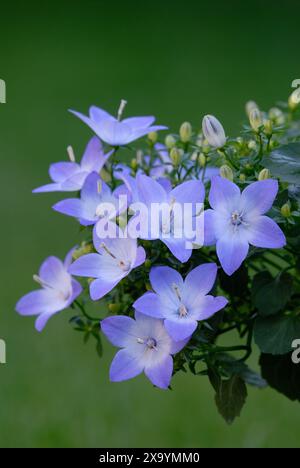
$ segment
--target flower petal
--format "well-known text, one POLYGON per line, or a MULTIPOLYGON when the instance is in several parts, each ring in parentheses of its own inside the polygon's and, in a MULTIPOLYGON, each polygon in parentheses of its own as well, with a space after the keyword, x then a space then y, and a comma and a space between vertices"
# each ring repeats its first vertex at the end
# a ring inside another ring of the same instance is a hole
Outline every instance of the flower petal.
POLYGON ((43 313, 54 313, 64 308, 65 301, 61 299, 50 290, 41 289, 39 290, 33 291, 27 294, 20 299, 16 305, 16 311, 21 315, 28 316, 35 315, 43 313))
POLYGON ((207 264, 203 264, 197 267, 190 272, 187 276, 184 283, 184 291, 183 295, 184 297, 183 302, 193 303, 197 298, 202 297, 210 292, 214 285, 216 280, 217 272, 217 265, 214 263, 209 263, 207 264))
POLYGON ((81 166, 84 171, 90 172, 94 171, 99 172, 105 163, 104 158, 103 151, 103 147, 102 143, 98 137, 93 136, 88 143, 86 147, 85 151, 81 160, 81 166))
POLYGON ((187 242, 185 239, 181 239, 171 238, 167 239, 161 238, 162 242, 166 245, 174 256, 176 258, 181 262, 183 263, 187 262, 190 258, 192 254, 192 249, 186 247, 187 242))
POLYGON ((95 121, 100 121, 104 119, 112 120, 116 120, 115 117, 114 117, 106 111, 96 106, 91 106, 89 109, 89 114, 91 119, 95 121))
POLYGON ((249 249, 249 245, 247 241, 238 233, 227 234, 217 241, 217 254, 223 269, 227 273, 230 277, 234 272, 238 270, 247 256, 249 249))
POLYGON ((150 126, 155 121, 155 117, 151 116, 146 116, 144 117, 133 117, 127 118, 122 120, 123 123, 127 124, 135 130, 140 129, 144 129, 150 126))
POLYGON ((221 296, 217 297, 209 296, 204 296, 201 301, 198 305, 194 303, 194 308, 189 311, 194 318, 199 321, 206 320, 222 309, 228 304, 228 300, 221 296))
POLYGON ((44 193, 53 192, 64 191, 62 188, 60 183, 53 183, 51 184, 47 184, 43 186, 37 188, 32 191, 32 193, 44 193))
POLYGON ((166 307, 161 297, 157 294, 151 292, 147 292, 142 296, 134 302, 133 307, 139 312, 155 318, 160 318, 160 319, 164 317, 163 310, 166 307))
POLYGON ((126 316, 113 316, 102 320, 101 325, 101 329, 104 334, 113 345, 121 348, 126 347, 134 335, 135 322, 133 319, 126 316))
POLYGON ((48 321, 55 313, 42 313, 42 314, 38 316, 35 323, 35 327, 38 332, 41 332, 44 328, 48 321))
POLYGON ((111 364, 110 371, 110 380, 113 382, 117 382, 127 380, 135 377, 142 372, 144 367, 142 363, 140 358, 132 355, 125 349, 121 349, 123 350, 118 351, 113 360, 111 364))
POLYGON ((136 268, 140 266, 145 263, 146 257, 146 253, 144 248, 140 246, 137 249, 137 253, 135 261, 132 268, 136 268))
POLYGON ((256 221, 251 224, 247 230, 248 234, 248 240, 250 244, 256 247, 267 248, 283 248, 286 244, 286 239, 284 234, 278 225, 270 218, 266 216, 259 216, 256 221))
POLYGON ((54 163, 50 165, 49 172, 49 174, 51 178, 54 182, 58 183, 62 182, 76 173, 80 171, 80 167, 77 163, 73 162, 57 162, 59 163, 54 163))
POLYGON ((212 178, 211 183, 211 189, 209 195, 209 202, 212 208, 219 211, 227 212, 236 209, 239 203, 241 194, 239 189, 237 185, 230 181, 219 176, 217 176, 212 178))
POLYGON ((166 329, 171 338, 175 341, 181 341, 191 336, 197 327, 197 321, 189 319, 183 318, 174 319, 165 319, 164 324, 166 329))
POLYGON ((194 204, 198 203, 200 204, 204 202, 205 191, 203 183, 201 181, 191 180, 183 183, 179 185, 172 190, 169 195, 170 200, 174 199, 178 203, 184 204, 185 203, 190 203, 194 204))
POLYGON ((173 370, 173 360, 171 356, 167 356, 164 360, 155 366, 145 367, 145 374, 152 383, 156 386, 162 389, 167 389, 169 386, 171 381, 173 370))
POLYGON ((151 285, 155 292, 161 296, 165 300, 167 300, 171 308, 173 307, 178 308, 178 300, 174 288, 174 284, 180 290, 182 290, 184 286, 183 280, 180 274, 175 270, 166 266, 161 267, 155 267, 151 269, 149 276, 151 285))
POLYGON ((215 220, 216 212, 211 209, 207 209, 209 210, 205 210, 203 214, 204 218, 204 223, 203 221, 204 227, 204 245, 207 246, 215 245, 216 243, 215 228, 215 220))
POLYGON ((66 269, 62 261, 56 257, 51 256, 44 260, 39 270, 39 277, 46 283, 51 286, 55 289, 61 290, 62 288, 67 289, 70 287, 71 278, 66 269))
POLYGON ((269 179, 268 180, 258 181, 251 184, 243 191, 241 198, 241 208, 246 212, 247 216, 253 214, 260 215, 268 212, 271 208, 277 195, 278 191, 278 184, 277 180, 269 179))
POLYGON ((72 263, 69 268, 69 273, 73 275, 78 276, 96 278, 101 274, 103 264, 102 260, 101 255, 95 253, 91 253, 83 256, 79 258, 72 263))
POLYGON ((109 281, 106 282, 102 279, 96 279, 90 283, 90 293, 91 299, 95 301, 100 299, 110 292, 117 285, 120 280, 113 281, 109 282, 109 281))
POLYGON ((150 177, 145 175, 138 175, 136 179, 137 181, 137 187, 139 199, 149 207, 154 203, 158 203, 160 204, 167 201, 167 196, 166 192, 160 184, 156 181, 150 177))
POLYGON ((81 199, 75 198, 71 198, 73 199, 66 199, 59 202, 52 206, 53 210, 54 210, 62 214, 79 219, 81 218, 85 218, 84 206, 81 199))

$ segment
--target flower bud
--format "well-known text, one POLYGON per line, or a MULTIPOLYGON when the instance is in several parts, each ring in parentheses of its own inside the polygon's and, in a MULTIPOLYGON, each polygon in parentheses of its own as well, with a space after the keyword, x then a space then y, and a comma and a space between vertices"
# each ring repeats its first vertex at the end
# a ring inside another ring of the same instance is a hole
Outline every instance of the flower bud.
POLYGON ((165 144, 168 149, 169 149, 173 148, 176 144, 176 141, 174 137, 170 134, 171 135, 167 135, 165 139, 165 144))
POLYGON ((227 180, 233 181, 234 177, 234 175, 232 169, 227 165, 222 165, 220 169, 220 175, 225 179, 229 179, 227 180))
POLYGON ((250 140, 248 143, 248 149, 252 150, 256 150, 257 148, 257 144, 255 140, 250 140))
POLYGON ((260 129, 261 128, 263 124, 262 115, 259 109, 257 108, 251 110, 249 117, 250 124, 253 130, 257 133, 259 133, 260 129))
POLYGON ((268 115, 269 115, 269 119, 271 119, 275 124, 280 125, 284 124, 285 120, 285 118, 284 114, 281 109, 274 107, 270 109, 268 115))
POLYGON ((146 259, 144 266, 145 264, 145 268, 150 269, 152 265, 152 262, 148 259, 146 259))
POLYGON ((179 132, 180 138, 183 143, 187 143, 190 141, 192 134, 192 127, 190 123, 188 122, 184 122, 181 126, 179 132))
POLYGON ((108 183, 112 181, 111 176, 109 172, 104 168, 103 168, 100 173, 101 178, 103 181, 108 183))
POLYGON ((225 146, 226 142, 226 137, 224 129, 222 125, 217 118, 211 115, 207 115, 203 118, 202 127, 203 133, 208 142, 211 147, 216 148, 221 148, 225 146))
POLYGON ((249 119, 250 117, 251 112, 255 109, 258 109, 258 106, 255 101, 248 101, 246 104, 245 108, 246 112, 246 116, 247 115, 249 119))
POLYGON ((131 160, 131 164, 130 165, 133 170, 136 170, 138 166, 137 160, 138 159, 134 158, 131 160))
POLYGON ((204 167, 206 165, 207 159, 204 153, 200 153, 199 158, 199 163, 200 167, 204 167))
POLYGON ((118 314, 119 313, 121 309, 121 305, 118 303, 110 303, 109 305, 108 303, 108 308, 110 312, 114 314, 118 314))
POLYGON ((300 87, 297 87, 290 96, 288 100, 288 104, 290 109, 293 110, 297 108, 299 106, 300 102, 300 87))
POLYGON ((192 154, 190 159, 193 161, 196 161, 199 155, 197 150, 195 150, 192 154))
POLYGON ((241 137, 237 137, 236 142, 241 146, 243 146, 244 142, 244 139, 241 137))
POLYGON ((151 132, 148 134, 148 138, 151 143, 155 144, 157 142, 158 138, 158 136, 157 132, 151 132))
POLYGON ((73 251, 72 256, 73 260, 76 260, 81 257, 92 252, 93 252, 93 245, 90 243, 83 242, 80 247, 79 247, 73 251))
POLYGON ((270 179, 270 172, 267 168, 261 170, 258 176, 258 180, 261 181, 265 180, 270 179))
POLYGON ((282 216, 286 218, 290 217, 291 213, 291 209, 289 201, 288 203, 284 204, 281 208, 281 212, 282 216))
POLYGON ((273 133, 273 124, 271 120, 265 120, 264 123, 264 132, 266 136, 271 137, 273 133))
POLYGON ((180 164, 182 156, 182 151, 180 149, 173 147, 170 152, 170 158, 174 166, 176 167, 180 164))
POLYGON ((241 173, 239 177, 239 178, 241 182, 245 182, 246 178, 246 175, 242 173, 241 173))

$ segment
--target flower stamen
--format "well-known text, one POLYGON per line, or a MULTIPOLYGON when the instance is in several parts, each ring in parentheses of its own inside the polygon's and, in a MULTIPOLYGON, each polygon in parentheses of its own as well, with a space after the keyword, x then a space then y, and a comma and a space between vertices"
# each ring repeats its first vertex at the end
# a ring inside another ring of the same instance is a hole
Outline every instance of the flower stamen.
POLYGON ((69 157, 69 160, 74 163, 75 162, 76 162, 75 154, 73 149, 71 145, 70 144, 67 148, 67 152, 69 157))
POLYGON ((127 104, 127 101, 122 99, 118 110, 117 117, 118 121, 120 121, 125 108, 127 104))

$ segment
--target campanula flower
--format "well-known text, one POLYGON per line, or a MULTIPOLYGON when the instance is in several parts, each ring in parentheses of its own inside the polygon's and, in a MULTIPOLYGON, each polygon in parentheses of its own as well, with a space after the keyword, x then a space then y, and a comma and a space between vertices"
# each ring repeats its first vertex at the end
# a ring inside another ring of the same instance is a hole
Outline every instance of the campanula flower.
POLYGON ((39 274, 34 276, 34 280, 40 284, 41 289, 30 292, 19 300, 16 306, 16 310, 20 315, 27 316, 38 315, 35 325, 38 332, 42 331, 50 317, 63 310, 69 307, 80 294, 82 292, 82 288, 79 282, 72 278, 68 270, 72 260, 73 249, 67 256, 64 262, 53 256, 47 258, 40 267, 39 274))
POLYGON ((163 324, 163 320, 156 319, 137 312, 135 314, 135 320, 126 316, 112 316, 101 321, 101 330, 113 345, 122 349, 118 351, 113 360, 110 369, 110 381, 117 382, 127 380, 135 377, 143 372, 154 385, 165 390, 169 387, 173 371, 173 362, 172 355, 180 351, 186 345, 187 340, 179 342, 174 342, 168 334, 163 324))
MULTIPOLYGON (((139 201, 147 207, 148 220, 141 220, 143 227, 140 237, 144 239, 152 240, 159 239, 165 244, 176 258, 181 262, 185 262, 190 258, 192 251, 192 247, 186 245, 193 239, 187 239, 188 229, 185 229, 189 224, 192 229, 192 225, 198 216, 197 209, 203 204, 205 193, 204 187, 201 181, 191 180, 181 184, 169 191, 155 180, 150 177, 143 175, 137 175, 137 188, 139 201), (152 209, 159 205, 164 206, 168 208, 169 222, 165 223, 156 216, 154 220, 149 214, 153 214, 152 209), (182 217, 176 216, 179 207, 182 213, 182 217), (188 204, 191 210, 185 209, 188 204)), ((135 223, 135 218, 130 220, 130 224, 135 223)))
POLYGON ((228 275, 232 275, 241 265, 247 256, 249 249, 249 244, 256 247, 280 249, 286 245, 286 239, 281 229, 273 220, 265 215, 271 208, 278 192, 278 181, 269 179, 252 183, 241 193, 239 187, 229 180, 217 176, 212 179, 209 201, 212 209, 205 212, 205 244, 210 245, 216 244, 217 254, 223 268, 228 275))
POLYGON ((111 237, 101 238, 97 233, 97 229, 94 230, 93 241, 97 253, 93 253, 85 255, 76 260, 70 267, 69 271, 72 275, 91 278, 94 278, 90 285, 90 295, 93 301, 101 298, 111 291, 114 287, 134 269, 141 265, 145 262, 145 250, 137 245, 137 240, 129 238, 118 226, 110 223, 110 227, 115 228, 115 235, 111 237))
POLYGON ((184 280, 180 274, 175 270, 166 266, 152 268, 150 272, 150 281, 154 292, 148 292, 136 301, 133 306, 138 311, 149 316, 164 320, 164 325, 168 333, 174 341, 179 341, 185 339, 191 336, 197 327, 198 321, 206 320, 214 314, 225 307, 228 302, 224 297, 214 297, 208 294, 215 284, 217 273, 217 265, 213 263, 198 266, 189 273, 184 280))
POLYGON ((99 173, 113 152, 112 151, 104 155, 102 145, 100 141, 97 137, 92 137, 86 148, 80 163, 76 163, 74 153, 70 146, 68 150, 70 161, 66 162, 59 162, 50 165, 49 172, 50 178, 52 179, 53 183, 45 185, 33 190, 34 193, 51 192, 61 191, 64 192, 81 190, 82 187, 88 175, 93 172, 97 172, 99 173))
POLYGON ((127 101, 122 101, 118 113, 117 118, 111 115, 107 112, 95 106, 91 106, 89 110, 89 116, 86 116, 76 111, 71 110, 71 112, 89 126, 102 141, 110 145, 115 147, 127 145, 135 140, 152 132, 168 128, 164 126, 152 126, 156 118, 152 116, 142 117, 133 117, 120 120, 127 101))
POLYGON ((116 198, 109 187, 104 183, 96 172, 93 172, 87 177, 80 194, 80 198, 74 198, 63 200, 53 206, 54 210, 66 215, 77 218, 82 225, 93 225, 100 219, 104 217, 111 220, 114 219, 127 208, 127 203, 121 202, 121 199, 116 198))

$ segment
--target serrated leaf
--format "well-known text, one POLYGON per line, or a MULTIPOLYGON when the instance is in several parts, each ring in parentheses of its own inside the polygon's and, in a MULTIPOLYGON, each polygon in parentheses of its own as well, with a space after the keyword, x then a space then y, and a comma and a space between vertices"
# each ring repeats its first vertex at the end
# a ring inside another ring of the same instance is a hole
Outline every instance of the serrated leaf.
POLYGON ((300 184, 300 143, 290 143, 280 147, 273 150, 270 154, 265 156, 262 161, 262 165, 270 170, 272 175, 279 178, 281 180, 293 184, 300 184))
POLYGON ((292 349, 292 344, 294 340, 300 338, 300 318, 291 316, 277 316, 265 318, 261 317, 256 319, 254 327, 254 337, 255 341, 262 353, 277 355, 283 355, 289 353, 292 349))
POLYGON ((232 424, 236 417, 240 416, 243 407, 246 401, 247 397, 247 390, 245 382, 238 376, 234 375, 228 380, 223 380, 220 385, 215 398, 216 404, 219 412, 223 417, 228 424, 232 424))
POLYGON ((265 271, 257 274, 254 278, 252 288, 252 302, 258 310, 260 315, 264 317, 270 316, 275 314, 284 308, 291 297, 293 289, 293 279, 288 273, 284 273, 274 278, 272 276, 269 272, 265 271))
POLYGON ((262 354, 260 358, 260 363, 262 375, 271 387, 283 394, 288 398, 293 401, 297 400, 300 401, 300 364, 294 364, 292 360, 292 353, 280 356, 275 356, 268 354, 262 354))

